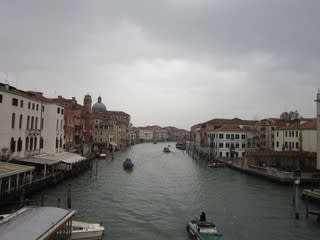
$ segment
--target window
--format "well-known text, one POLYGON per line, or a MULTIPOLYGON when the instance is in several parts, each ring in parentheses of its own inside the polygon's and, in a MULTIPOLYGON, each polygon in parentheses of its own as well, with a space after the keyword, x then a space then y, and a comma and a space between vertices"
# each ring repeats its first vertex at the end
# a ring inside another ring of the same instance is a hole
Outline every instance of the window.
POLYGON ((57 137, 56 140, 56 148, 58 148, 59 142, 57 137))
POLYGON ((15 128, 15 113, 13 113, 12 116, 11 123, 11 127, 14 128, 15 128))
POLYGON ((39 104, 36 104, 36 109, 38 112, 39 108, 39 104))
POLYGON ((32 151, 33 147, 33 138, 31 136, 30 141, 30 151, 32 151))
POLYGON ((64 109, 61 109, 61 113, 63 116, 64 112, 64 109))
POLYGON ((57 112, 59 115, 60 111, 60 108, 57 108, 57 112))
POLYGON ((28 109, 32 108, 31 107, 31 102, 28 102, 28 109))
POLYGON ((244 135, 246 134, 242 134, 241 137, 243 139, 245 139, 246 136, 244 135))
POLYGON ((296 142, 296 149, 299 149, 299 144, 300 143, 296 142))
POLYGON ((299 133, 300 132, 296 131, 296 137, 299 137, 299 133))
POLYGON ((62 148, 62 138, 60 136, 60 143, 59 147, 62 148))
POLYGON ((236 143, 235 147, 238 148, 239 148, 239 143, 236 143))
POLYGON ((38 129, 38 117, 36 117, 35 122, 35 129, 38 129))
POLYGON ((285 137, 289 136, 288 135, 286 130, 285 133, 285 137))
POLYGON ((0 93, 0 103, 4 102, 3 101, 3 97, 0 93))
POLYGON ((20 114, 19 123, 19 129, 23 128, 22 127, 22 124, 23 116, 24 115, 20 114))
POLYGON ((43 130, 44 126, 44 118, 41 118, 41 130, 43 130))
POLYGON ((22 141, 20 137, 19 136, 17 147, 17 152, 21 152, 22 150, 22 141))
POLYGON ((276 132, 277 137, 279 137, 279 131, 276 132))
POLYGON ((231 134, 231 139, 234 139, 234 134, 231 134))
POLYGON ((43 149, 44 144, 44 140, 42 136, 40 139, 40 149, 43 149))
POLYGON ((242 143, 242 148, 246 148, 246 144, 244 143, 242 143))
POLYGON ((45 108, 46 107, 42 106, 42 112, 44 112, 45 108))
POLYGON ((224 138, 224 134, 219 134, 219 138, 222 139, 224 138))
POLYGON ((230 139, 230 134, 226 134, 226 139, 230 139))
POLYGON ((34 142, 34 150, 36 150, 37 144, 37 137, 35 137, 34 142))
POLYGON ((235 134, 235 139, 239 139, 239 134, 235 134))
POLYGON ((32 116, 31 119, 31 129, 34 129, 34 116, 32 116))
POLYGON ((226 143, 226 148, 229 148, 230 146, 230 144, 228 143, 226 143))
POLYGON ((29 129, 30 116, 27 116, 27 123, 26 128, 29 129))
POLYGON ((20 107, 23 108, 24 101, 22 99, 20 102, 20 107))
POLYGON ((219 143, 219 148, 223 148, 223 143, 219 143))
POLYGON ((13 139, 15 138, 11 138, 10 144, 10 148, 11 152, 15 152, 16 145, 16 141, 13 139))
POLYGON ((35 103, 32 103, 32 110, 36 109, 35 108, 35 103))
POLYGON ((59 128, 59 120, 57 120, 56 129, 57 131, 59 128))
POLYGON ((18 106, 18 99, 14 98, 12 98, 12 105, 14 106, 18 106))
POLYGON ((25 150, 28 151, 29 143, 29 137, 26 137, 26 141, 25 150))

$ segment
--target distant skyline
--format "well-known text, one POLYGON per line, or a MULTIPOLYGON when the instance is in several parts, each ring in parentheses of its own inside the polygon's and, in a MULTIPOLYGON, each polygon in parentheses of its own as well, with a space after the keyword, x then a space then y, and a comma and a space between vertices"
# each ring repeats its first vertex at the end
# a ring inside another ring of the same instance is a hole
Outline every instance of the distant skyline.
POLYGON ((66 98, 76 97, 77 101, 82 105, 84 95, 90 93, 94 104, 100 95, 108 110, 119 110, 130 114, 133 126, 159 125, 188 129, 194 124, 216 118, 225 118, 260 119, 268 117, 279 117, 282 112, 297 110, 303 117, 316 117, 316 106, 314 100, 320 84, 320 46, 319 17, 320 1, 282 0, 165 0, 161 1, 143 0, 133 1, 129 0, 91 1, 80 0, 58 1, 41 1, 37 0, 21 1, 0 1, 0 82, 6 82, 22 90, 42 91, 47 97, 56 97, 60 95, 66 98))

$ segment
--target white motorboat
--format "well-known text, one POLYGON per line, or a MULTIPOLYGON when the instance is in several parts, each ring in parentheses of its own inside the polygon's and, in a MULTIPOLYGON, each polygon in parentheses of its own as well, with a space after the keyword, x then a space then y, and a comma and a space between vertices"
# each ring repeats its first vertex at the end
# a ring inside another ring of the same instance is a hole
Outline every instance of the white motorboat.
POLYGON ((102 225, 94 223, 89 223, 78 221, 72 220, 72 239, 75 240, 101 240, 104 233, 104 228, 102 225))

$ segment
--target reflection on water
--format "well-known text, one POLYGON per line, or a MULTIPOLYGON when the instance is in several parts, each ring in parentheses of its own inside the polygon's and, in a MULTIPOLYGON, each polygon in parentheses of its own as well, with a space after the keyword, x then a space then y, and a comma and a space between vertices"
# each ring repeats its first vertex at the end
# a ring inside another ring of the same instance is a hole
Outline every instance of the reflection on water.
MULTIPOLYGON (((174 143, 170 143, 172 153, 162 153, 163 147, 169 143, 150 144, 146 143, 133 146, 126 151, 115 153, 114 159, 98 160, 93 164, 93 169, 76 178, 67 181, 57 186, 44 191, 47 198, 46 205, 55 205, 59 196, 62 200, 62 206, 66 206, 66 195, 68 184, 72 184, 72 207, 79 210, 76 219, 92 222, 102 222, 106 230, 105 239, 137 239, 141 240, 148 239, 176 239, 189 239, 185 229, 187 221, 193 216, 205 211, 208 219, 214 221, 226 239, 248 240, 265 239, 271 240, 298 239, 318 239, 320 234, 320 226, 312 217, 308 222, 304 218, 304 209, 301 205, 302 220, 295 220, 292 204, 292 187, 279 185, 226 168, 208 168, 205 161, 194 160, 185 153, 174 148, 174 143), (121 165, 127 157, 131 158, 135 166, 132 171, 125 171, 121 165)), ((40 199, 40 194, 34 196, 34 199, 40 199)))

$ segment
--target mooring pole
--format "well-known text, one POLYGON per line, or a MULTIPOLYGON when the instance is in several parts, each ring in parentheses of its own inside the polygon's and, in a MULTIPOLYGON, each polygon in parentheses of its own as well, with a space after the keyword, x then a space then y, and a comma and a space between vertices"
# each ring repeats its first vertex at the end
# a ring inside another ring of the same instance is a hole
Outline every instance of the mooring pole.
POLYGON ((295 188, 294 192, 295 196, 294 194, 295 198, 294 196, 295 214, 295 218, 298 219, 299 219, 299 189, 300 179, 296 179, 298 180, 295 180, 294 184, 295 188))
POLYGON ((309 205, 309 201, 308 197, 309 199, 308 192, 307 190, 306 192, 305 198, 306 202, 306 219, 308 219, 309 212, 309 208, 308 203, 309 205))
POLYGON ((69 208, 70 210, 71 206, 71 184, 68 184, 67 199, 67 208, 69 208))

